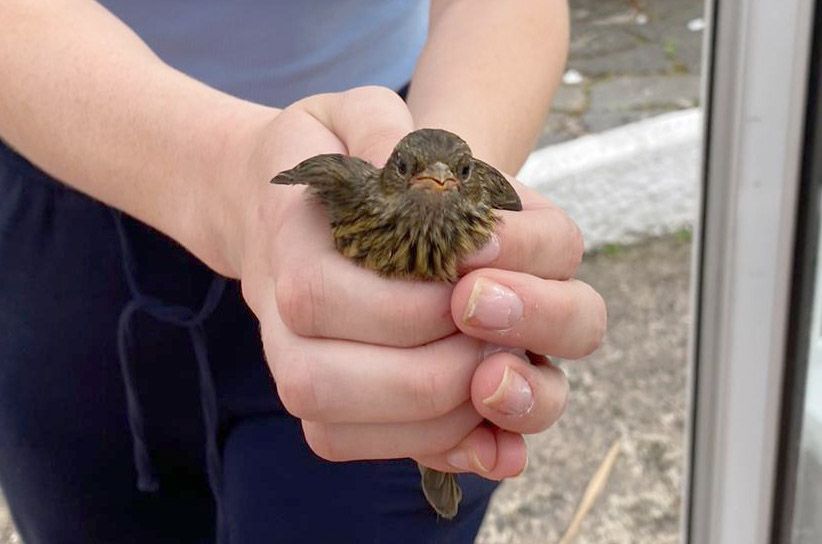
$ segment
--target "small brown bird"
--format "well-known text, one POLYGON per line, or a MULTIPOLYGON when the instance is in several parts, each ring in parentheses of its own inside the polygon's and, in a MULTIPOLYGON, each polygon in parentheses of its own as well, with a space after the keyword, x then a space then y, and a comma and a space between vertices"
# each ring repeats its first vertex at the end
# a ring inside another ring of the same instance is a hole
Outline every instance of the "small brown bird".
MULTIPOLYGON (((317 155, 274 177, 270 182, 285 185, 304 184, 309 186, 309 193, 327 209, 336 247, 344 255, 386 277, 455 282, 458 278, 458 263, 487 244, 499 219, 492 209, 519 211, 522 207, 519 197, 503 175, 491 166, 473 157, 469 145, 455 134, 439 129, 422 129, 410 133, 397 144, 384 168, 380 169, 361 159, 338 154, 317 155)), ((423 494, 438 514, 451 520, 456 514, 462 493, 454 474, 436 471, 420 465, 423 494)))

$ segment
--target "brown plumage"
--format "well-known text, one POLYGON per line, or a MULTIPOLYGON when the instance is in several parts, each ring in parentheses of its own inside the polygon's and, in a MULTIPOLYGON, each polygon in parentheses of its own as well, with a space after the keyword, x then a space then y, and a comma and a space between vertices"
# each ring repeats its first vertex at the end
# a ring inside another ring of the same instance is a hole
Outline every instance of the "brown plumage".
MULTIPOLYGON (((422 129, 410 133, 397 144, 384 168, 380 169, 358 158, 337 154, 317 155, 274 177, 270 182, 285 185, 304 184, 309 186, 309 193, 327 209, 336 247, 344 255, 386 277, 455 282, 458 277, 457 266, 460 261, 483 247, 489 240, 499 219, 492 209, 518 211, 522 209, 519 197, 503 175, 487 164, 473 157, 467 144, 453 133, 436 129, 422 129)), ((456 515, 462 494, 455 475, 420 466, 423 493, 438 515, 451 519, 456 515)))
POLYGON ((472 156, 469 146, 455 134, 438 129, 421 129, 409 134, 398 143, 382 170, 360 159, 337 154, 318 155, 304 161, 291 170, 278 174, 271 182, 279 184, 307 184, 311 193, 326 207, 337 249, 344 255, 384 276, 453 282, 457 280, 457 263, 488 243, 498 219, 491 209, 520 210, 521 204, 516 192, 497 170, 472 156))

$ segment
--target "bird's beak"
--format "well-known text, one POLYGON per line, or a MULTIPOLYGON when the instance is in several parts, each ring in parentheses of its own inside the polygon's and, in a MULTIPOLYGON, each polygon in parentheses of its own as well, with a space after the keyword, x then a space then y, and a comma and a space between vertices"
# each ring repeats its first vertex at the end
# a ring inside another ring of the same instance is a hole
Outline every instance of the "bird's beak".
POLYGON ((457 189, 459 185, 458 181, 447 165, 439 161, 437 161, 412 178, 411 185, 418 187, 441 192, 449 190, 457 189))

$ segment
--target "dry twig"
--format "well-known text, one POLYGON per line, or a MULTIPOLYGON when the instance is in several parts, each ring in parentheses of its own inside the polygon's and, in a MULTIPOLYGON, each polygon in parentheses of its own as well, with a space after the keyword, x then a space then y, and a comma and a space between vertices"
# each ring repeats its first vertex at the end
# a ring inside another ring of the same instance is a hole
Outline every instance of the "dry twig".
POLYGON ((604 489, 619 453, 621 444, 620 439, 617 439, 610 448, 597 470, 588 484, 570 524, 558 544, 571 544, 576 536, 584 519, 601 493, 604 489))

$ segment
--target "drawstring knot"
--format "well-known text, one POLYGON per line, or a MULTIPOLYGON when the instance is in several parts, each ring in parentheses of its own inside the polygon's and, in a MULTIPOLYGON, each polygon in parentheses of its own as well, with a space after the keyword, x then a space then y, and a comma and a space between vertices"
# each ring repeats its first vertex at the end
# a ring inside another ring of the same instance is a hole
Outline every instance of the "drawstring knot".
POLYGON ((125 386, 128 418, 133 441, 133 451, 137 477, 137 488, 145 492, 156 492, 159 488, 159 482, 150 458, 146 441, 145 422, 141 403, 137 394, 135 365, 129 356, 132 317, 138 312, 142 312, 163 323, 187 329, 190 337, 198 369, 201 405, 206 437, 206 462, 209 481, 217 508, 218 526, 221 519, 221 464, 218 445, 219 422, 216 393, 208 360, 207 341, 203 323, 213 312, 219 303, 226 285, 225 279, 215 275, 199 310, 195 312, 191 308, 167 303, 158 298, 143 294, 137 285, 136 276, 136 263, 124 227, 121 213, 114 211, 114 217, 122 254, 122 261, 131 299, 123 309, 118 320, 117 335, 118 355, 125 386))

